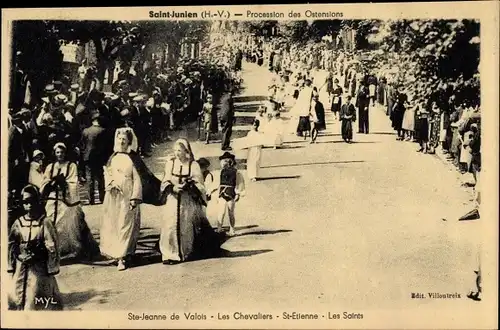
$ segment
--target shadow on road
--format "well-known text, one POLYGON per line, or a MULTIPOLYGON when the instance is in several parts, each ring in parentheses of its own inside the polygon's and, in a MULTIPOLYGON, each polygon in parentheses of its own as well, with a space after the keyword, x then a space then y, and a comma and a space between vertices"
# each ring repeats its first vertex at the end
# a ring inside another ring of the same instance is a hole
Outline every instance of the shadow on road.
MULTIPOLYGON (((351 141, 351 144, 368 144, 379 143, 381 142, 371 141, 351 141)), ((335 143, 346 143, 345 141, 341 140, 337 140, 333 141, 321 141, 315 142, 318 144, 335 143)))
POLYGON ((280 229, 278 230, 261 230, 245 232, 237 235, 236 237, 252 235, 272 235, 276 234, 292 232, 292 230, 284 229, 280 229))
POLYGON ((221 253, 220 254, 217 258, 233 258, 244 257, 248 257, 265 253, 271 252, 274 251, 270 249, 256 250, 235 251, 230 251, 222 249, 221 253))
MULTIPOLYGON (((278 150, 291 149, 296 149, 305 148, 305 146, 301 145, 302 146, 292 145, 284 145, 282 146, 281 146, 277 148, 278 150)), ((271 149, 275 147, 266 147, 268 146, 264 147, 264 149, 271 149)))
POLYGON ((295 175, 293 176, 282 176, 266 177, 258 178, 257 181, 265 181, 272 180, 289 179, 297 179, 301 177, 300 175, 295 175))
POLYGON ((104 304, 108 302, 107 299, 113 294, 118 294, 121 292, 114 292, 111 290, 98 291, 93 289, 88 291, 80 292, 62 293, 62 300, 64 304, 64 309, 77 309, 78 306, 85 303, 91 299, 98 298, 98 304, 104 304))
POLYGON ((270 168, 287 167, 302 166, 315 165, 319 165, 338 164, 357 163, 362 163, 366 162, 361 160, 359 161, 340 161, 322 162, 302 163, 289 164, 271 165, 265 166, 261 166, 261 168, 270 168))
POLYGON ((233 100, 235 103, 244 102, 248 102, 263 101, 268 99, 268 96, 264 95, 256 95, 254 96, 235 96, 234 95, 233 100))

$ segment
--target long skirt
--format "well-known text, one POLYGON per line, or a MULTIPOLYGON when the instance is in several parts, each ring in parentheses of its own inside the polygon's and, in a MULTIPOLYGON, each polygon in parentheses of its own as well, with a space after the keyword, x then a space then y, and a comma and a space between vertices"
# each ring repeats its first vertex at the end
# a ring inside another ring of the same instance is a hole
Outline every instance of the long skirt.
POLYGON ((85 215, 80 205, 68 206, 61 201, 49 200, 46 206, 46 210, 47 218, 51 220, 55 219, 55 225, 59 239, 59 249, 61 260, 72 259, 83 259, 87 260, 100 255, 99 247, 91 232, 89 227, 85 220, 85 215), (55 213, 57 203, 57 214, 55 213))
POLYGON ((456 155, 457 155, 460 153, 461 145, 460 134, 457 127, 452 127, 452 136, 451 147, 450 152, 451 152, 456 155))
POLYGON ((332 102, 331 111, 335 113, 340 111, 341 107, 341 99, 340 97, 337 103, 332 102))
POLYGON ((162 225, 159 243, 163 261, 171 260, 174 261, 186 261, 216 253, 220 246, 217 236, 207 219, 204 208, 191 197, 188 192, 183 192, 177 195, 172 193, 167 197, 167 202, 160 210, 162 217, 162 225))
POLYGON ((308 132, 311 130, 311 126, 309 117, 307 116, 300 116, 297 128, 297 131, 298 133, 303 132, 308 132))
POLYGON ((17 261, 15 271, 11 279, 12 286, 10 289, 8 302, 10 310, 63 310, 63 304, 59 288, 55 276, 47 274, 47 265, 45 261, 41 261, 33 264, 28 264, 17 261))
POLYGON ((417 136, 418 140, 424 142, 428 142, 429 140, 429 123, 427 118, 420 118, 422 119, 418 119, 416 124, 415 127, 417 131, 417 136))
POLYGON ((103 219, 102 219, 100 235, 100 245, 101 253, 107 256, 118 259, 133 255, 135 252, 140 232, 141 218, 140 205, 130 211, 130 199, 124 198, 122 194, 113 190, 106 193, 104 201, 103 219))
POLYGON ((393 112, 392 113, 392 125, 395 130, 400 131, 402 128, 403 121, 403 117, 405 112, 397 110, 393 112))
POLYGON ((472 159, 472 154, 469 148, 462 146, 461 148, 460 159, 460 163, 462 163, 466 165, 466 170, 470 172, 472 159))
POLYGON ((408 110, 404 113, 402 125, 402 129, 409 131, 414 131, 415 129, 415 112, 411 110, 408 110))
POLYGON ((247 172, 248 176, 250 179, 254 179, 259 177, 259 173, 261 161, 261 156, 262 148, 258 146, 256 147, 249 148, 248 152, 247 161, 247 172))
POLYGON ((341 130, 342 138, 345 140, 352 140, 353 136, 352 121, 350 120, 342 120, 341 130))

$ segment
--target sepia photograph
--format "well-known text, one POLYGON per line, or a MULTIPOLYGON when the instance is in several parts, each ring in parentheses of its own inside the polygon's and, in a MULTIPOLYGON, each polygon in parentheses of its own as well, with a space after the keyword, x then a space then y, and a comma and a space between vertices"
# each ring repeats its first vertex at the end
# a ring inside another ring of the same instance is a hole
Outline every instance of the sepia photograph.
MULTIPOLYGON (((484 87, 498 94, 498 64, 484 66, 483 43, 491 43, 481 18, 418 18, 410 17, 350 18, 341 7, 298 9, 291 7, 234 6, 228 11, 217 7, 141 8, 134 20, 110 15, 110 20, 50 16, 2 20, 2 36, 9 40, 2 44, 2 269, 2 311, 61 311, 57 314, 46 313, 55 325, 58 318, 68 317, 66 327, 73 327, 68 312, 75 312, 95 327, 85 312, 99 312, 116 320, 99 320, 101 326, 142 327, 178 327, 359 328, 376 327, 412 327, 412 319, 402 320, 401 310, 424 311, 428 328, 460 326, 438 316, 442 308, 480 322, 461 325, 484 327, 486 311, 495 312, 498 264, 484 273, 484 254, 497 263, 498 218, 491 218, 493 203, 484 211, 484 197, 497 198, 496 183, 487 192, 481 173, 497 172, 498 103, 486 108, 484 87)), ((9 317, 22 323, 19 313, 9 317)), ((110 7, 93 10, 111 12, 110 7)))

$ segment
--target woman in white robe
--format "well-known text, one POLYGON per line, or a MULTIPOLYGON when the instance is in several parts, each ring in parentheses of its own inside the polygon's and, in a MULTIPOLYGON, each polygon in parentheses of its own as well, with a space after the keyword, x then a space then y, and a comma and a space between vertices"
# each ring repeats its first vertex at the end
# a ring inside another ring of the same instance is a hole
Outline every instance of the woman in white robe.
POLYGON ((180 139, 174 143, 174 154, 166 163, 161 188, 162 193, 167 194, 166 204, 160 207, 160 213, 162 217, 162 225, 159 244, 164 264, 170 265, 200 257, 202 253, 210 253, 219 248, 220 244, 206 216, 206 193, 203 175, 199 165, 195 160, 188 140, 180 139))
POLYGON ((137 150, 137 139, 131 128, 121 128, 116 131, 115 136, 114 152, 104 169, 106 190, 103 206, 104 206, 103 215, 101 222, 100 241, 100 246, 102 254, 118 261, 118 270, 124 270, 128 267, 129 257, 135 253, 137 241, 139 237, 141 220, 140 204, 142 200, 142 184, 138 173, 129 154, 137 150))
POLYGON ((67 259, 83 259, 88 260, 93 258, 99 256, 99 248, 85 220, 85 215, 81 207, 78 183, 78 173, 76 164, 66 160, 66 146, 62 143, 57 143, 54 147, 56 161, 48 165, 44 174, 44 179, 41 185, 42 196, 46 201, 45 209, 47 218, 52 221, 56 228, 59 236, 59 251, 62 260, 67 259))
POLYGON ((260 122, 257 118, 253 124, 252 128, 247 135, 247 140, 248 138, 251 145, 248 149, 247 162, 247 174, 250 181, 255 182, 259 177, 259 173, 261 161, 262 147, 261 143, 263 134, 259 130, 260 122))

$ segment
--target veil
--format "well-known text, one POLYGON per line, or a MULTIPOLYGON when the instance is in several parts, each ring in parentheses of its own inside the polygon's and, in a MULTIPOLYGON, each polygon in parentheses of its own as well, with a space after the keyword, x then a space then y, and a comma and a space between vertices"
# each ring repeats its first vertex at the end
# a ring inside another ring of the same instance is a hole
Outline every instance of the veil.
POLYGON ((128 127, 124 127, 122 128, 118 128, 115 132, 114 142, 114 146, 113 150, 116 154, 116 152, 120 152, 121 150, 120 146, 117 143, 117 136, 120 134, 131 134, 132 138, 131 144, 130 145, 127 151, 128 154, 132 151, 137 152, 138 146, 138 141, 136 136, 132 128, 128 127), (126 133, 129 132, 131 133, 126 133))

